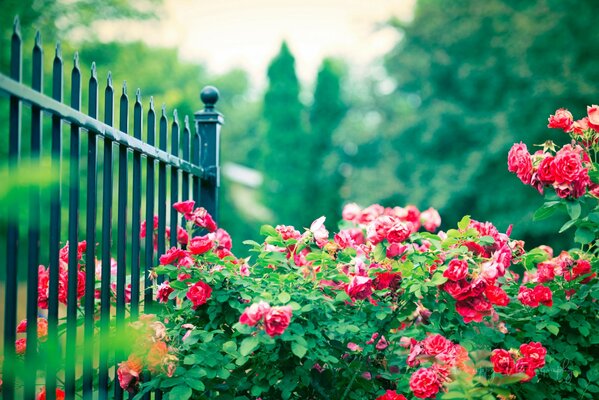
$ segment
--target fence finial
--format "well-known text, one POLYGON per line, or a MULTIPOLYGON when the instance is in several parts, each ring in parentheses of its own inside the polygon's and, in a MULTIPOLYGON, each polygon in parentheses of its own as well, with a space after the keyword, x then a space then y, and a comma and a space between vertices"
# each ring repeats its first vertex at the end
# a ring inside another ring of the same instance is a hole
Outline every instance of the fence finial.
POLYGON ((41 47, 41 33, 38 29, 38 31, 36 31, 35 40, 35 46, 37 47, 41 47))
POLYGON ((185 115, 184 120, 184 127, 187 129, 189 129, 189 119, 188 115, 185 115))
POLYGON ((75 52, 74 55, 74 68, 79 68, 79 56, 78 52, 75 52))
POLYGON ((162 105, 162 116, 165 117, 166 117, 166 105, 164 102, 162 105))
POLYGON ((127 84, 126 79, 124 82, 123 80, 122 95, 127 95, 127 84))
POLYGON ((137 88, 136 93, 136 102, 140 102, 141 104, 141 89, 139 88, 137 88))
POLYGON ((213 111, 215 105, 219 99, 219 91, 213 86, 207 86, 202 89, 200 96, 201 100, 205 106, 205 111, 213 111))
POLYGON ((178 113, 177 109, 174 109, 173 113, 173 117, 174 121, 178 121, 178 113))
POLYGON ((62 51, 61 44, 58 40, 56 43, 55 50, 55 58, 62 58, 62 51))
POLYGON ((13 33, 19 35, 20 35, 21 31, 20 26, 20 20, 18 16, 19 15, 15 16, 13 24, 13 33))
POLYGON ((97 79, 97 72, 96 65, 95 61, 93 61, 91 67, 91 74, 92 78, 97 79))
POLYGON ((152 95, 150 98, 150 109, 154 110, 154 99, 152 95))

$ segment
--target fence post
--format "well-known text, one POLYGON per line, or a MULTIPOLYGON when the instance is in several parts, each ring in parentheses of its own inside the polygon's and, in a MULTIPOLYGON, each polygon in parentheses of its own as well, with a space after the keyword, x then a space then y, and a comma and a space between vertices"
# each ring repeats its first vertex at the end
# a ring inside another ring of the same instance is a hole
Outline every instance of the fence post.
POLYGON ((200 159, 201 165, 204 170, 204 178, 201 182, 199 197, 195 199, 211 214, 216 222, 218 222, 218 189, 220 185, 220 129, 224 121, 222 114, 216 111, 214 107, 219 98, 219 92, 215 87, 207 86, 202 89, 200 97, 205 106, 203 110, 196 112, 194 115, 196 126, 196 131, 200 137, 200 159))

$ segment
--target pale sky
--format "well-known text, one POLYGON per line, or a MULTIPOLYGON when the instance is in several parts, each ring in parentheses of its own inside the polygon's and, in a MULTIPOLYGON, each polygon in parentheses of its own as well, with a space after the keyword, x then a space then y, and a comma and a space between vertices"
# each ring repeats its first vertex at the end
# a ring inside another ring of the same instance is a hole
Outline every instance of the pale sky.
POLYGON ((371 61, 388 51, 398 38, 394 29, 376 27, 393 15, 407 21, 412 17, 415 0, 182 0, 166 0, 162 20, 139 23, 113 23, 100 25, 98 30, 102 40, 122 39, 127 40, 141 39, 150 44, 178 47, 182 59, 201 62, 213 73, 222 73, 239 66, 249 72, 254 88, 264 86, 267 64, 278 51, 282 40, 286 39, 296 59, 296 71, 303 82, 312 82, 322 59, 327 56, 341 56, 351 64, 354 71, 367 68, 371 61))

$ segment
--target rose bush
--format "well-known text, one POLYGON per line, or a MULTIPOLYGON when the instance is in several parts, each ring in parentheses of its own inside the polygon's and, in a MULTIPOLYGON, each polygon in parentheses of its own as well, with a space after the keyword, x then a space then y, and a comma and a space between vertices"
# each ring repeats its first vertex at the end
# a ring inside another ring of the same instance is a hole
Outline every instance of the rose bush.
MULTIPOLYGON (((442 220, 433 208, 420 212, 415 206, 395 207, 346 205, 338 232, 329 234, 321 217, 303 231, 291 226, 262 226, 263 242, 245 241, 255 255, 250 260, 234 256, 229 235, 215 224, 210 215, 190 201, 174 204, 185 224, 176 234, 181 246, 171 248, 160 257, 160 265, 153 270, 155 304, 146 307, 153 312, 131 322, 127 336, 137 338, 118 367, 116 383, 139 399, 147 392, 161 390, 167 399, 404 399, 408 398, 479 399, 562 399, 595 398, 599 392, 599 364, 597 358, 599 284, 596 277, 599 222, 598 190, 599 107, 591 106, 587 117, 575 122, 571 113, 560 108, 549 120, 549 127, 562 129, 573 141, 559 149, 549 141, 532 155, 524 143, 515 144, 508 156, 508 170, 545 195, 545 203, 534 216, 540 220, 562 210, 571 218, 559 231, 575 228, 578 247, 558 252, 546 246, 525 250, 524 242, 511 238, 511 226, 503 232, 489 222, 477 221, 466 216, 453 228, 437 232, 442 220)), ((44 269, 40 268, 40 307, 47 298, 44 269)), ((142 234, 156 243, 156 234, 146 233, 145 224, 142 234)))

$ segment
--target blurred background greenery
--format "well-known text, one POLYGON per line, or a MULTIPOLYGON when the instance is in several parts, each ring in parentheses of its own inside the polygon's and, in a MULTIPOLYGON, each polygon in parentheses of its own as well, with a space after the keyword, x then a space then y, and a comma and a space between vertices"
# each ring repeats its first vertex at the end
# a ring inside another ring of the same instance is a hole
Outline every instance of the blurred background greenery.
MULTIPOLYGON (((247 254, 241 240, 256 239, 261 223, 276 223, 307 227, 313 219, 326 214, 329 230, 334 227, 344 203, 356 202, 363 206, 376 202, 388 206, 414 204, 420 208, 437 207, 443 218, 442 228, 450 228, 465 213, 476 219, 493 221, 502 231, 514 223, 513 236, 527 241, 529 245, 544 243, 567 248, 569 240, 552 236, 560 222, 531 222, 532 212, 543 202, 535 191, 507 172, 506 157, 512 143, 522 140, 531 147, 548 139, 563 143, 565 136, 545 129, 547 116, 559 107, 565 107, 581 118, 587 104, 598 103, 599 61, 599 32, 595 24, 599 3, 593 0, 485 0, 417 0, 411 21, 400 20, 391 15, 378 23, 397 32, 396 44, 365 73, 355 74, 350 61, 329 56, 322 59, 318 73, 309 81, 299 80, 293 47, 283 41, 264 74, 267 78, 265 87, 256 89, 251 76, 240 66, 220 75, 209 72, 204 63, 182 59, 178 48, 156 47, 142 41, 107 41, 98 39, 93 27, 98 20, 160 19, 161 0, 116 0, 98 1, 3 0, 0 18, 1 70, 7 74, 9 42, 13 16, 19 14, 24 35, 24 81, 28 82, 34 29, 42 29, 46 68, 45 93, 51 93, 50 69, 56 40, 62 40, 66 71, 70 71, 73 51, 78 48, 86 83, 92 61, 96 62, 101 83, 110 69, 115 81, 115 93, 120 93, 120 84, 125 78, 131 95, 140 86, 147 106, 148 95, 187 116, 202 107, 197 94, 204 83, 218 86, 222 96, 217 108, 225 115, 221 154, 224 171, 220 209, 221 225, 233 235, 236 255, 247 254)), ((6 208, 25 178, 3 173, 2 206, 6 208)), ((7 152, 7 102, 3 97, 0 102, 0 154, 4 163, 7 152)))

